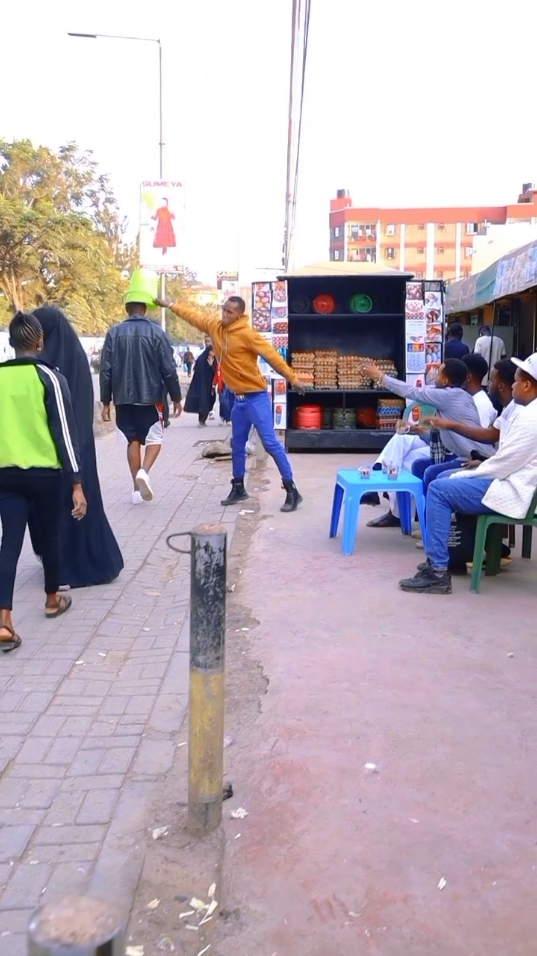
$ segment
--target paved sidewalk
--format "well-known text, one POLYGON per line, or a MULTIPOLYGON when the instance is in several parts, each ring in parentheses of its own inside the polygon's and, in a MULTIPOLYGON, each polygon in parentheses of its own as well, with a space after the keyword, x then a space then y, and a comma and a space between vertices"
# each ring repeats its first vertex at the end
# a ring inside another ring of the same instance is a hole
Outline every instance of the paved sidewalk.
POLYGON ((125 570, 112 585, 73 592, 74 609, 54 623, 43 619, 42 572, 27 543, 19 568, 14 614, 23 643, 20 650, 0 658, 0 951, 11 956, 26 956, 26 929, 30 913, 43 899, 62 894, 115 889, 127 905, 131 901, 143 860, 140 838, 147 826, 146 811, 159 780, 171 767, 175 745, 173 735, 180 727, 185 714, 188 684, 187 618, 189 593, 189 559, 166 548, 165 534, 190 530, 201 521, 223 521, 232 533, 238 509, 226 512, 218 503, 227 492, 230 466, 199 461, 198 440, 227 435, 227 429, 217 426, 198 431, 194 416, 184 416, 166 431, 164 447, 154 473, 155 502, 132 507, 124 446, 114 433, 97 441, 100 475, 107 513, 124 553, 125 570))

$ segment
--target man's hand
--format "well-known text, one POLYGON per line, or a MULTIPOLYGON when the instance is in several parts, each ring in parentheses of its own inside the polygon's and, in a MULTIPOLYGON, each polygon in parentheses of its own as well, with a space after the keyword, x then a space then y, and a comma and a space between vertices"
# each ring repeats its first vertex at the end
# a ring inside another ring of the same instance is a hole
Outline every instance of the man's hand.
POLYGON ((156 298, 154 301, 159 307, 164 308, 168 308, 172 305, 174 300, 170 298, 156 298))
POLYGON ((71 513, 73 518, 80 521, 86 514, 87 510, 87 503, 82 489, 82 485, 79 483, 74 485, 73 484, 72 494, 73 508, 71 513))
POLYGON ((441 430, 450 430, 458 424, 451 420, 441 417, 435 416, 428 419, 429 424, 432 429, 441 430))
POLYGON ((102 414, 102 421, 105 422, 110 422, 111 420, 111 414, 110 405, 103 405, 102 414))
POLYGON ((474 469, 478 467, 482 462, 478 460, 475 460, 471 459, 467 461, 462 465, 463 470, 464 469, 474 469))
POLYGON ((361 367, 364 372, 373 380, 378 381, 382 378, 384 374, 374 362, 365 362, 361 367))
POLYGON ((294 388, 300 395, 304 395, 306 391, 308 386, 304 383, 299 380, 294 383, 294 388))
POLYGON ((182 411, 183 411, 181 402, 180 401, 178 402, 174 402, 173 405, 173 417, 175 418, 179 417, 182 413, 182 411))

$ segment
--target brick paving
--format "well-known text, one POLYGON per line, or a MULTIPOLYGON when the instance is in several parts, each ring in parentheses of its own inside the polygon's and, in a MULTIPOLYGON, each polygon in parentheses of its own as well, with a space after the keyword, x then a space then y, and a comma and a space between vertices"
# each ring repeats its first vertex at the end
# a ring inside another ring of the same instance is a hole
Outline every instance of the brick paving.
POLYGON ((188 531, 201 521, 222 521, 232 534, 237 513, 225 512, 218 503, 227 491, 229 467, 200 460, 197 440, 225 436, 227 429, 217 426, 198 431, 194 417, 185 416, 166 431, 164 448, 154 471, 155 502, 132 507, 124 446, 113 433, 97 442, 101 483, 108 515, 123 551, 126 569, 112 585, 73 591, 74 609, 53 623, 43 617, 42 572, 27 543, 19 566, 14 613, 16 625, 24 640, 21 649, 0 659, 0 951, 15 956, 26 956, 26 927, 33 908, 43 900, 64 893, 119 891, 125 904, 130 903, 143 861, 143 837, 151 795, 173 763, 176 734, 184 720, 188 686, 188 640, 189 556, 173 553, 164 543, 167 533, 188 531))

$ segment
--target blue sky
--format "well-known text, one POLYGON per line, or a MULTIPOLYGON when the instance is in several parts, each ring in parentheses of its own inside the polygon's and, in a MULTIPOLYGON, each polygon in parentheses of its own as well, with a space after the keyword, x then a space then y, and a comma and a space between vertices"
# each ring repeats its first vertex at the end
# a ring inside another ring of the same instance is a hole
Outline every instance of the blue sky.
MULTIPOLYGON (((65 0, 32 3, 11 5, 3 23, 1 134, 9 138, 25 136, 54 147, 70 139, 91 150, 106 171, 135 232, 140 181, 158 173, 157 48, 152 45, 68 39, 67 30, 161 37, 164 53, 165 175, 185 181, 187 263, 209 282, 216 270, 236 267, 238 245, 242 275, 248 280, 255 268, 279 265, 283 231, 291 0, 260 4, 247 0, 203 0, 181 4, 110 0, 77 5, 65 0)), ((523 180, 537 180, 537 131, 532 118, 533 71, 527 5, 518 0, 492 8, 481 0, 454 0, 445 6, 419 0, 378 0, 372 5, 353 0, 313 0, 294 255, 296 265, 328 257, 328 202, 338 188, 349 188, 356 204, 425 205, 514 202, 523 180)))

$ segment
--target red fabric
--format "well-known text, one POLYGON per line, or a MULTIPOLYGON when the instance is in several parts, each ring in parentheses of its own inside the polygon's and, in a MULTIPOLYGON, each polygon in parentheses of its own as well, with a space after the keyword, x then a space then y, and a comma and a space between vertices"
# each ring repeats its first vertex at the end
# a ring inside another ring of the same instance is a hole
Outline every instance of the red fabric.
POLYGON ((220 364, 217 364, 213 382, 213 386, 217 388, 219 395, 223 392, 225 386, 224 383, 221 371, 220 364))
POLYGON ((176 240, 172 222, 175 218, 175 215, 169 211, 167 207, 163 206, 158 209, 152 219, 158 221, 153 244, 153 248, 160 248, 164 249, 176 247, 176 240))

